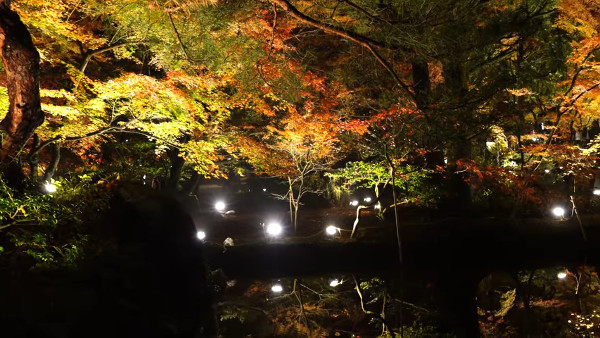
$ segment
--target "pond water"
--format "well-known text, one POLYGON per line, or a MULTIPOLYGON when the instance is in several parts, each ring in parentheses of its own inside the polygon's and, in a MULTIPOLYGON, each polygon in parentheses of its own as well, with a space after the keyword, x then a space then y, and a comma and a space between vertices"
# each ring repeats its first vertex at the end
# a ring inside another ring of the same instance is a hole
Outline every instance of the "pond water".
MULTIPOLYGON (((515 271, 498 271, 487 275, 477 282, 472 294, 459 287, 462 282, 452 285, 441 285, 447 280, 432 272, 401 276, 388 273, 379 275, 359 274, 334 274, 318 276, 263 279, 229 279, 220 271, 214 271, 210 278, 217 292, 215 307, 220 332, 227 337, 264 337, 268 336, 305 337, 373 337, 377 336, 416 337, 448 337, 468 335, 469 329, 464 327, 470 322, 457 317, 469 318, 483 337, 600 337, 600 282, 594 266, 557 266, 544 269, 515 271), (461 297, 465 304, 475 305, 470 309, 462 305, 461 297)), ((461 280, 461 276, 456 275, 455 280, 461 280)))
POLYGON ((374 207, 361 209, 356 236, 349 238, 357 216, 356 205, 320 208, 318 204, 301 209, 297 231, 291 224, 286 203, 273 201, 267 194, 260 193, 250 198, 230 199, 231 213, 215 212, 211 203, 224 197, 211 194, 192 212, 198 229, 205 232, 204 245, 206 249, 219 331, 224 337, 374 337, 378 336, 415 337, 470 337, 480 335, 486 337, 600 337, 600 283, 594 264, 600 256, 592 244, 600 238, 597 228, 589 227, 590 242, 583 242, 578 225, 572 220, 532 219, 517 223, 491 217, 474 218, 442 217, 418 210, 403 209, 400 214, 403 269, 398 262, 398 246, 392 212, 388 211, 382 218, 374 207), (278 237, 269 237, 264 227, 272 220, 280 222, 284 229, 278 237), (333 224, 339 231, 328 236, 326 227, 333 224), (234 246, 222 245, 230 237, 234 246))

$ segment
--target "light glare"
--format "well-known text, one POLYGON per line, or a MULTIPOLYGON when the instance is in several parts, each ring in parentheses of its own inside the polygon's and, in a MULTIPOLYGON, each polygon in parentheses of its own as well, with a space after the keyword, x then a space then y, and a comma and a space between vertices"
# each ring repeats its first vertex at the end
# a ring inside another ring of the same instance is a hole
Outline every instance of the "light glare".
POLYGON ((44 185, 44 190, 48 193, 53 193, 57 191, 57 188, 55 184, 51 183, 47 183, 45 184, 44 185))
POLYGON ((559 279, 563 279, 567 277, 567 273, 563 271, 564 272, 559 272, 557 275, 557 276, 559 279))
POLYGON ((356 200, 354 200, 350 202, 350 205, 353 206, 358 206, 359 202, 356 200))
POLYGON ((282 228, 280 224, 278 223, 272 222, 274 223, 269 223, 266 228, 266 232, 271 236, 277 236, 281 234, 282 230, 282 228))
POLYGON ((600 195, 600 189, 598 188, 597 188, 593 190, 593 194, 596 195, 600 195))
POLYGON ((334 279, 332 280, 331 280, 329 284, 331 287, 335 287, 339 285, 340 284, 341 284, 338 279, 334 279))
POLYGON ((279 293, 283 291, 283 287, 279 284, 276 284, 271 287, 271 291, 275 293, 279 293))
POLYGON ((226 206, 224 202, 223 201, 219 201, 215 203, 215 209, 219 212, 221 212, 225 210, 226 206))
POLYGON ((333 235, 331 236, 335 235, 338 230, 335 226, 331 225, 330 225, 326 227, 326 233, 329 235, 333 235))
POLYGON ((562 218, 565 214, 565 209, 561 207, 556 207, 552 209, 552 214, 553 212, 554 216, 562 218))
POLYGON ((206 233, 203 231, 198 231, 197 234, 197 238, 200 240, 204 240, 206 237, 206 233))
POLYGON ((365 199, 364 197, 364 202, 369 203, 370 203, 372 199, 370 198, 372 197, 366 197, 365 199))

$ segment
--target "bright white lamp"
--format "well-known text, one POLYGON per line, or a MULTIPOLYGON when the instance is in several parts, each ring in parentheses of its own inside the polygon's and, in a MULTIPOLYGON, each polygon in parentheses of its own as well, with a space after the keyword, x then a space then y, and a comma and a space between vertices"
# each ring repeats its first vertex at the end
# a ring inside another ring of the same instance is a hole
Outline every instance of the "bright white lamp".
POLYGON ((557 274, 557 278, 562 279, 566 278, 567 277, 567 273, 563 271, 562 271, 557 274))
POLYGON ((198 231, 197 234, 197 238, 200 240, 204 240, 206 237, 206 233, 203 231, 198 231))
POLYGON ((224 202, 222 201, 217 201, 215 204, 215 209, 219 212, 223 212, 225 210, 226 206, 224 202))
POLYGON ((283 230, 281 225, 279 223, 275 222, 271 222, 266 226, 266 230, 267 234, 273 237, 279 236, 283 230))
POLYGON ((565 213, 565 209, 559 206, 558 206, 552 209, 552 211, 553 215, 559 218, 560 218, 564 217, 565 213))
POLYGON ((274 284, 273 286, 272 284, 271 291, 275 293, 279 293, 283 291, 283 288, 281 284, 274 284))
POLYGON ((49 183, 45 183, 43 187, 44 187, 44 190, 48 193, 55 193, 57 190, 57 186, 55 184, 48 182, 49 183))
POLYGON ((326 232, 327 234, 332 236, 336 234, 338 230, 338 228, 332 225, 330 225, 326 227, 326 232))

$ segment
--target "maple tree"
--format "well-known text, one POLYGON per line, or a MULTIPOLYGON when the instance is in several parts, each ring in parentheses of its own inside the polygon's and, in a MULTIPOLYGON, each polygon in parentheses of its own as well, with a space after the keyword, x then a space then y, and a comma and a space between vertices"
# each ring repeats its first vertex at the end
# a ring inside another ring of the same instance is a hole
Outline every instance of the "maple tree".
POLYGON ((39 62, 39 55, 33 44, 31 37, 27 28, 23 23, 17 13, 11 10, 9 1, 1 1, 0 6, 0 24, 1 36, 0 45, 2 49, 1 54, 8 86, 9 106, 8 111, 1 124, 5 134, 2 141, 0 155, 0 163, 5 164, 11 162, 37 127, 43 123, 44 119, 40 104, 39 89, 39 79, 40 75, 39 62))

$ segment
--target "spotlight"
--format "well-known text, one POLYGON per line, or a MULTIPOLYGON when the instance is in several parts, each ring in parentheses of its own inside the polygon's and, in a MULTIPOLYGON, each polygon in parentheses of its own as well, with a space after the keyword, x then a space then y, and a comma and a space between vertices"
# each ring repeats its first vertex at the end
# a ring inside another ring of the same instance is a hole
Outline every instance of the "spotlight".
POLYGON ((215 203, 215 209, 219 212, 223 212, 225 210, 226 206, 224 202, 223 201, 219 201, 215 203))
POLYGON ((559 218, 560 218, 564 217, 565 213, 565 209, 561 207, 556 207, 552 209, 552 211, 553 215, 559 218))
POLYGON ((563 271, 561 273, 560 271, 557 275, 557 278, 562 279, 566 278, 567 277, 567 273, 563 271))
POLYGON ((57 186, 55 184, 51 183, 45 183, 43 187, 44 187, 44 190, 48 193, 55 193, 57 190, 57 186))
POLYGON ((206 233, 203 231, 198 231, 197 234, 197 238, 200 240, 204 240, 206 237, 206 233))
POLYGON ((266 226, 266 230, 267 234, 273 237, 275 237, 281 234, 282 230, 283 230, 281 225, 279 223, 273 222, 271 223, 270 223, 266 226))
POLYGON ((358 206, 359 204, 358 200, 354 200, 350 202, 350 205, 353 206, 358 206))
POLYGON ((331 280, 329 284, 331 287, 335 287, 339 285, 340 284, 342 283, 337 279, 332 279, 334 280, 331 280))
POLYGON ((275 293, 279 293, 283 291, 283 288, 281 284, 274 284, 273 286, 272 284, 271 291, 275 293))
POLYGON ((372 197, 368 197, 364 198, 364 200, 365 203, 370 203, 372 199, 370 198, 372 197))
POLYGON ((332 225, 330 225, 326 227, 326 232, 327 234, 332 236, 336 234, 338 230, 338 228, 332 225))
POLYGON ((593 195, 600 195, 600 188, 595 188, 593 191, 593 195))

